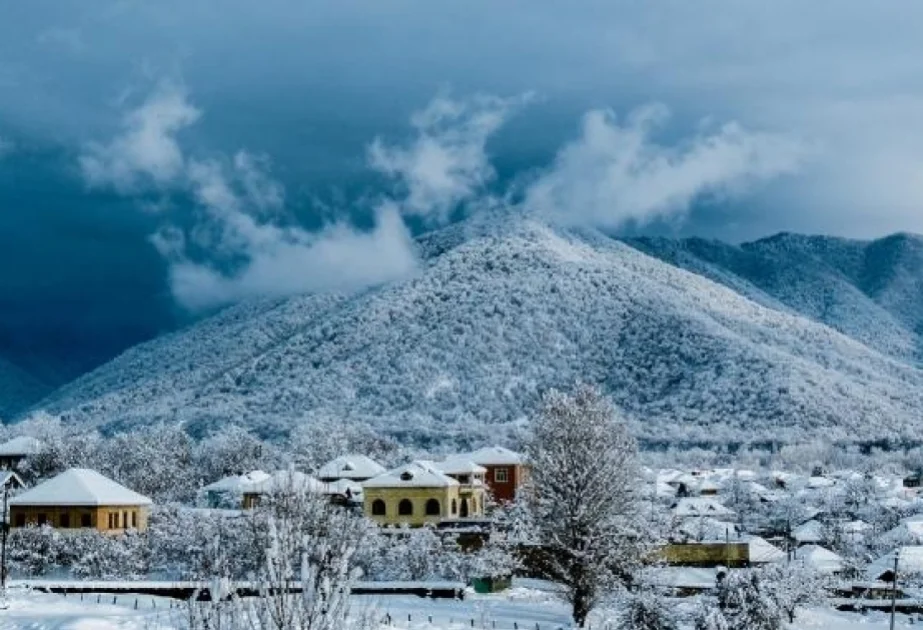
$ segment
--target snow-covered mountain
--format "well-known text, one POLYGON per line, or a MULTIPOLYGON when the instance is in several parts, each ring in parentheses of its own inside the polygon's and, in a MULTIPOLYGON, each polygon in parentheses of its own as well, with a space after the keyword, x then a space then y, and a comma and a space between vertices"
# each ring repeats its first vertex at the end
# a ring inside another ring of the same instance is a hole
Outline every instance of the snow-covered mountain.
MULTIPOLYGON (((419 239, 424 265, 415 277, 354 296, 310 296, 238 305, 188 328, 139 346, 53 394, 41 405, 71 420, 118 429, 162 419, 185 421, 193 432, 235 422, 272 434, 327 418, 366 422, 383 432, 416 442, 496 440, 531 414, 542 389, 585 381, 600 383, 636 423, 642 437, 667 440, 777 439, 805 434, 874 438, 914 434, 923 411, 923 371, 915 358, 920 342, 913 328, 921 276, 902 276, 902 265, 880 262, 893 276, 872 281, 854 249, 870 260, 872 245, 844 243, 842 250, 799 237, 782 236, 739 248, 695 241, 634 243, 693 271, 687 271, 594 231, 566 231, 523 219, 463 223, 419 239), (842 257, 853 266, 841 277, 831 273, 842 257), (763 260, 778 261, 765 273, 759 270, 763 260)), ((897 261, 919 255, 917 239, 881 253, 878 260, 897 261)))
POLYGON ((887 354, 919 363, 923 355, 923 236, 899 234, 875 241, 860 241, 829 237, 780 234, 775 236, 739 246, 700 239, 635 239, 628 242, 639 249, 673 264, 710 278, 770 307, 788 309, 824 323, 887 354))

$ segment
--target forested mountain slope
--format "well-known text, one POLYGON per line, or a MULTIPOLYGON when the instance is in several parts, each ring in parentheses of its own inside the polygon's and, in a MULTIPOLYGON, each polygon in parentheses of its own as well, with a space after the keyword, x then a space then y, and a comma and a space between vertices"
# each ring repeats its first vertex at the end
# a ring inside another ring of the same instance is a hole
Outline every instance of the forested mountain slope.
MULTIPOLYGON (((726 250, 734 265, 683 254, 683 264, 718 281, 685 271, 594 231, 569 231, 522 219, 462 223, 420 239, 424 267, 415 277, 354 296, 299 297, 232 307, 192 327, 139 346, 50 396, 42 405, 72 421, 118 429, 163 419, 182 420, 195 433, 233 422, 270 434, 283 434, 295 426, 331 418, 368 423, 381 432, 419 443, 500 439, 503 430, 515 430, 532 411, 542 389, 584 381, 600 383, 635 422, 640 436, 658 439, 754 439, 817 434, 868 437, 913 433, 923 410, 923 372, 908 359, 914 340, 902 337, 905 279, 897 279, 877 289, 878 311, 863 312, 863 318, 882 312, 892 318, 886 343, 866 344, 793 312, 808 309, 783 290, 784 281, 757 283, 737 268, 750 254, 746 248, 726 250)), ((760 246, 770 257, 774 247, 771 240, 760 246)))
POLYGON ((824 323, 884 353, 919 364, 923 353, 923 236, 900 234, 874 241, 858 241, 830 237, 781 234, 739 246, 700 239, 631 239, 628 243, 665 261, 708 277, 766 305, 785 308, 824 323))

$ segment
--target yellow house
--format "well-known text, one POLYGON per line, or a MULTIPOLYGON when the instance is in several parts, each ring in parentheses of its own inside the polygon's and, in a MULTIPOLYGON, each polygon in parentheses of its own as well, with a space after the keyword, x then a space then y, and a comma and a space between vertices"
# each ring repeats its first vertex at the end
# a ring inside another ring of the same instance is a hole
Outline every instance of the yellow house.
POLYGON ((25 527, 29 525, 46 525, 62 529, 91 528, 102 532, 121 533, 128 529, 146 530, 150 499, 123 486, 93 470, 72 468, 9 500, 10 522, 11 527, 25 527))
MULTIPOLYGON (((365 515, 381 525, 402 525, 419 526, 444 520, 459 518, 461 506, 460 482, 439 471, 431 462, 415 461, 387 472, 362 483, 363 495, 363 507, 365 515)), ((470 516, 481 515, 483 505, 479 504, 477 514, 469 504, 470 516)))

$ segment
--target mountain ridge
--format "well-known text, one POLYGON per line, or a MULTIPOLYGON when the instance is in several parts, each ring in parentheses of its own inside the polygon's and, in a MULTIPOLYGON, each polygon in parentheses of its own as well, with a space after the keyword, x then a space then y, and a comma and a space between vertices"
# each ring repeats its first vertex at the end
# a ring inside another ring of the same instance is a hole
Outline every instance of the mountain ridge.
MULTIPOLYGON (((907 344, 892 336, 875 347, 797 312, 806 306, 770 282, 731 273, 741 262, 716 264, 717 252, 747 262, 753 255, 734 245, 707 256, 677 255, 680 265, 664 262, 667 248, 656 241, 619 241, 594 230, 568 230, 521 218, 471 221, 420 237, 422 268, 414 277, 354 295, 305 296, 237 305, 192 326, 131 349, 99 369, 56 391, 39 405, 70 420, 115 431, 158 421, 182 422, 194 433, 204 433, 231 422, 274 436, 330 418, 367 424, 385 434, 427 445, 449 441, 475 443, 520 431, 544 388, 586 381, 601 384, 633 421, 641 437, 756 439, 761 436, 873 435, 886 425, 892 434, 912 434, 923 405, 923 375, 907 344)), ((836 279, 832 286, 854 296, 842 279, 821 268, 811 279, 836 279)), ((892 312, 879 305, 861 313, 892 312)))

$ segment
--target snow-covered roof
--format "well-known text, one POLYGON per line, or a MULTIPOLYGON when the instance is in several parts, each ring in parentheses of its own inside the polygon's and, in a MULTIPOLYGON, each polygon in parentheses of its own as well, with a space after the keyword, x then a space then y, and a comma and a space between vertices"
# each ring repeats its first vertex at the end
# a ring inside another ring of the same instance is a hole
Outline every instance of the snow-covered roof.
POLYGON ((806 545, 799 548, 795 551, 795 558, 800 561, 807 567, 811 568, 820 573, 827 574, 833 574, 842 571, 844 567, 843 558, 837 554, 823 547, 816 545, 806 545))
POLYGON ((748 559, 750 563, 771 563, 784 561, 786 557, 785 553, 762 538, 757 536, 751 536, 747 538, 748 550, 748 559))
POLYGON ((268 494, 274 492, 283 492, 287 490, 322 493, 325 491, 325 485, 316 478, 299 471, 288 470, 274 472, 264 478, 242 486, 242 492, 248 494, 268 494))
POLYGON ((680 499, 673 509, 674 515, 682 517, 701 517, 705 516, 712 517, 730 516, 735 513, 713 498, 701 497, 688 497, 680 499))
POLYGON ((923 574, 923 546, 903 546, 895 549, 874 561, 866 568, 866 577, 875 581, 894 569, 894 554, 898 553, 898 573, 923 574))
POLYGON ((362 497, 362 487, 360 483, 347 479, 340 479, 335 481, 324 483, 324 493, 330 495, 346 495, 348 490, 351 496, 357 499, 362 497))
POLYGON ((656 567, 645 570, 645 576, 650 583, 657 586, 671 588, 683 588, 712 589, 717 585, 718 568, 672 567, 656 567))
POLYGON ((43 445, 41 441, 35 438, 28 436, 18 436, 0 445, 0 457, 21 456, 26 456, 34 454, 40 451, 43 445))
POLYGON ((432 462, 416 461, 398 467, 362 483, 363 488, 421 487, 443 487, 456 486, 460 483, 443 473, 434 466, 432 462))
POLYGON ((234 475, 226 477, 203 487, 201 491, 208 492, 218 492, 241 493, 256 483, 264 481, 271 476, 262 470, 256 470, 242 475, 234 475))
POLYGON ((0 488, 6 487, 8 485, 12 487, 23 488, 24 484, 21 478, 13 471, 0 471, 0 488))
POLYGON ((818 543, 824 540, 823 530, 824 528, 823 524, 816 520, 812 519, 795 528, 791 533, 792 537, 796 542, 804 544, 807 543, 818 543))
POLYGON ((468 475, 485 474, 488 470, 480 465, 473 462, 468 456, 462 455, 457 455, 446 458, 444 461, 434 463, 435 468, 448 475, 468 475))
POLYGON ((11 499, 9 505, 32 506, 133 506, 150 505, 153 500, 127 488, 91 469, 72 468, 11 499))
POLYGON ((317 477, 323 480, 347 479, 360 480, 369 479, 387 471, 384 467, 367 456, 358 454, 340 456, 324 465, 318 470, 317 477))
POLYGON ((498 446, 485 447, 464 455, 465 457, 482 466, 513 465, 519 465, 523 463, 523 457, 518 453, 506 448, 498 446))

